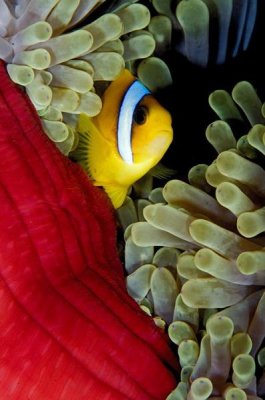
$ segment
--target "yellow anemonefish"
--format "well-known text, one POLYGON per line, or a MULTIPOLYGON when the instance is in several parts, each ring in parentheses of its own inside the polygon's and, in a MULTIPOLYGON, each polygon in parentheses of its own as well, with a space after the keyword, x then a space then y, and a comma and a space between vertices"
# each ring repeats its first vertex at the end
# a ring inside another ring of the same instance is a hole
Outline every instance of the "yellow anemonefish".
POLYGON ((95 185, 103 187, 109 196, 115 208, 120 207, 125 200, 128 190, 133 183, 139 179, 158 163, 168 148, 173 138, 173 133, 171 125, 171 116, 154 98, 148 89, 135 78, 128 70, 124 70, 120 76, 110 84, 104 93, 102 100, 102 110, 96 117, 90 118, 85 114, 81 114, 78 122, 79 144, 72 154, 73 158, 81 164, 91 177, 95 185))

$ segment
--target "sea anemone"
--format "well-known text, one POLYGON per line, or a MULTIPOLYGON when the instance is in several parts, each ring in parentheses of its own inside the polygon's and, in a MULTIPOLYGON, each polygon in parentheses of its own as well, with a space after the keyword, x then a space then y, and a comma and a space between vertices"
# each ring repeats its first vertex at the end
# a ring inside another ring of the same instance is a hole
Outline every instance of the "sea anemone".
POLYGON ((264 312, 264 230, 264 183, 265 173, 262 167, 265 144, 264 108, 253 86, 246 81, 237 83, 232 92, 232 97, 227 91, 217 90, 209 96, 210 105, 222 119, 211 123, 206 130, 206 137, 219 154, 211 165, 201 164, 192 168, 189 173, 189 183, 175 179, 171 180, 162 188, 152 189, 148 199, 127 202, 121 212, 121 223, 127 225, 138 217, 138 222, 130 224, 125 231, 125 264, 128 272, 127 283, 128 291, 150 315, 162 318, 168 326, 168 333, 173 342, 178 345, 178 352, 182 369, 182 380, 175 391, 168 398, 206 399, 211 395, 226 399, 251 397, 255 399, 264 394, 264 374, 258 379, 260 372, 255 372, 255 356, 259 367, 264 367, 264 351, 262 347, 265 336, 265 327, 262 316, 264 312), (236 119, 242 121, 248 120, 251 126, 248 134, 236 139, 227 121, 236 119), (136 212, 126 221, 125 207, 135 208, 136 212), (159 254, 163 254, 162 263, 159 254))
MULTIPOLYGON (((247 82, 240 82, 231 95, 219 89, 210 96, 210 103, 221 119, 207 127, 206 136, 219 154, 211 165, 201 164, 189 171, 189 183, 171 179, 163 188, 152 189, 150 174, 134 185, 138 200, 128 199, 118 211, 120 222, 125 231, 125 263, 128 292, 176 345, 182 370, 180 383, 167 399, 206 399, 212 396, 218 399, 257 399, 265 393, 264 352, 263 343, 265 328, 262 317, 264 310, 264 172, 262 168, 264 149, 264 110, 252 86, 247 82), (244 113, 252 126, 248 134, 237 141, 227 121, 234 119, 243 120, 244 113)), ((20 175, 13 173, 18 165, 9 160, 10 169, 3 168, 3 205, 3 228, 2 232, 4 289, 1 293, 9 313, 3 313, 5 348, 4 358, 9 351, 6 367, 17 377, 17 367, 22 378, 10 386, 10 379, 1 384, 7 394, 14 389, 17 399, 24 387, 37 396, 48 393, 53 395, 53 385, 46 386, 59 342, 74 356, 72 361, 63 363, 81 379, 80 358, 87 373, 93 356, 103 379, 107 379, 108 390, 118 398, 129 395, 128 386, 122 386, 122 394, 116 392, 120 385, 119 376, 132 388, 131 398, 160 398, 171 390, 175 380, 164 365, 164 361, 174 367, 174 358, 166 343, 147 317, 142 322, 143 314, 124 292, 120 263, 113 252, 115 237, 108 203, 101 202, 101 194, 89 186, 81 172, 58 155, 43 137, 33 110, 18 91, 7 82, 8 110, 15 108, 15 100, 20 99, 18 123, 34 145, 34 152, 23 153, 25 144, 24 136, 1 135, 10 152, 18 142, 22 153, 15 153, 21 166, 20 175), (15 241, 18 257, 11 253, 14 234, 6 245, 5 227, 12 221, 25 242, 25 222, 33 232, 34 247, 43 263, 36 263, 33 275, 30 260, 14 271, 26 278, 26 284, 20 275, 10 276, 10 259, 16 266, 26 254, 20 240, 15 241), (35 318, 25 336, 22 329, 22 339, 30 341, 35 320, 41 321, 49 334, 53 334, 53 352, 42 333, 40 341, 34 342, 41 364, 26 345, 27 355, 35 358, 26 366, 16 350, 16 331, 27 323, 29 316, 35 318), (56 174, 56 192, 62 193, 59 201, 53 198, 50 204, 53 214, 67 227, 54 236, 54 218, 50 220, 51 239, 39 231, 38 218, 45 216, 39 183, 51 196, 49 182, 56 174), (76 327, 83 327, 83 340, 72 340, 71 332, 62 329, 61 320, 69 329, 69 308, 63 303, 61 308, 51 301, 51 292, 55 289, 75 306, 76 327), (68 276, 64 268, 73 258, 73 248, 78 254, 76 265, 84 257, 88 275, 78 270, 79 288, 89 305, 95 303, 94 291, 100 290, 94 308, 84 308, 79 291, 75 291, 76 275, 68 276), (134 382, 131 387, 126 375, 110 375, 108 366, 113 366, 114 360, 125 370, 128 363, 134 382), (12 294, 27 309, 27 317, 21 315, 19 306, 7 307, 12 299, 6 287, 6 281, 13 290, 12 294), (5 188, 16 194, 17 203, 25 221, 20 225, 19 213, 14 213, 5 188), (89 242, 94 223, 99 245, 91 240, 96 262, 91 264, 91 249, 82 245, 86 237, 89 242), (147 356, 140 370, 133 353, 138 344, 147 356), (29 376, 36 366, 42 387, 32 386, 29 376), (58 237, 63 246, 56 252, 43 250, 43 242, 52 247, 58 237), (102 237, 111 231, 111 241, 105 246, 102 237), (41 212, 36 213, 29 205, 36 200, 41 212), (67 256, 64 264, 57 261, 61 250, 67 256), (47 346, 49 361, 45 364, 42 351, 47 346), (96 340, 88 348, 85 333, 96 340), (104 351, 110 348, 111 362, 107 363, 104 351), (151 377, 154 370, 159 379, 154 384, 151 377), (103 294, 108 300, 108 306, 100 302, 103 294), (105 335, 114 340, 109 348, 105 335), (102 324, 108 328, 99 334, 102 324), (94 293, 88 296, 83 287, 94 293), (37 156, 43 161, 37 166, 37 156), (66 216, 60 213, 65 206, 66 216), (56 271, 50 270, 51 261, 56 271), (47 369, 43 376, 42 364, 47 369), (83 226, 89 221, 89 230, 83 226), (49 313, 52 308, 55 320, 49 313)), ((12 80, 23 87, 38 113, 44 130, 66 156, 77 144, 75 129, 76 116, 83 112, 92 117, 101 111, 101 95, 108 82, 116 78, 125 66, 137 75, 147 87, 154 91, 173 82, 168 66, 161 58, 164 52, 174 47, 193 63, 205 66, 212 62, 219 64, 248 47, 256 21, 257 1, 152 0, 152 17, 147 7, 135 1, 115 1, 93 20, 91 12, 106 1, 30 0, 11 2, 3 0, 1 4, 0 29, 0 58, 6 61, 8 73, 12 80)), ((58 393, 75 393, 76 387, 72 382, 66 387, 63 378, 68 374, 60 376, 55 386, 58 393)), ((91 380, 99 400, 107 391, 96 379, 91 380)), ((7 122, 3 118, 1 128, 7 133, 7 122)), ((87 396, 86 382, 82 381, 83 395, 87 396)), ((20 132, 14 121, 12 128, 16 135, 20 132)))
POLYGON ((236 0, 226 0, 222 1, 214 0, 205 1, 201 0, 152 0, 152 4, 158 15, 153 16, 149 25, 149 29, 153 34, 156 39, 156 47, 157 51, 160 55, 169 49, 175 49, 186 57, 192 63, 205 67, 210 63, 219 64, 223 64, 227 59, 237 56, 240 51, 244 51, 248 48, 252 35, 255 26, 258 6, 257 0, 252 1, 236 0))
POLYGON ((27 0, 20 2, 1 2, 0 58, 7 62, 7 70, 12 80, 24 87, 27 94, 36 108, 41 119, 44 130, 64 154, 68 155, 71 150, 76 146, 77 138, 75 131, 76 116, 81 113, 85 113, 93 117, 101 111, 101 101, 102 83, 111 81, 117 77, 127 63, 150 56, 154 52, 155 42, 150 33, 143 30, 150 21, 150 13, 147 7, 141 4, 126 4, 121 7, 116 7, 114 12, 104 13, 87 24, 84 23, 94 9, 105 1, 76 1, 56 0, 43 2, 36 0, 27 0))
POLYGON ((1 206, 0 211, 1 262, 0 281, 0 341, 1 345, 0 362, 0 390, 2 399, 62 399, 122 400, 127 399, 162 400, 174 387, 175 379, 170 369, 176 367, 176 359, 170 348, 168 340, 127 294, 124 282, 123 269, 116 250, 116 223, 110 201, 102 190, 93 186, 81 168, 62 155, 44 133, 38 116, 26 94, 8 78, 5 64, 0 60, 0 146, 1 150, 0 187, 1 206))
POLYGON ((106 83, 116 78, 125 66, 138 76, 147 87, 153 91, 171 85, 172 79, 169 68, 162 58, 164 52, 175 47, 192 62, 206 66, 211 58, 217 58, 213 61, 219 63, 224 62, 228 54, 237 55, 238 51, 247 48, 255 25, 257 9, 257 1, 240 2, 232 1, 221 3, 212 0, 206 3, 201 0, 163 1, 154 1, 148 7, 133 0, 108 2, 104 0, 82 1, 52 0, 44 4, 37 0, 27 0, 20 2, 1 1, 0 58, 8 62, 8 71, 12 80, 24 87, 39 114, 45 131, 66 156, 76 146, 78 138, 75 132, 76 116, 83 111, 91 116, 98 114, 101 108, 101 95, 106 83), (99 6, 103 7, 107 4, 94 20, 90 14, 99 6), (201 10, 200 24, 192 22, 201 10), (209 37, 214 37, 217 30, 217 39, 210 43, 209 37))

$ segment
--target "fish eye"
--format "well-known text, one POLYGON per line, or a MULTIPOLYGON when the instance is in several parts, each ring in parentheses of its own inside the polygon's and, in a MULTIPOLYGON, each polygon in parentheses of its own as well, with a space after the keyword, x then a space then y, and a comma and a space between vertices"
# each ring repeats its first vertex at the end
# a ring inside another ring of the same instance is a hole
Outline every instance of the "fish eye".
POLYGON ((134 112, 133 115, 133 120, 136 124, 141 125, 143 125, 146 121, 148 112, 146 107, 140 105, 136 107, 134 112))

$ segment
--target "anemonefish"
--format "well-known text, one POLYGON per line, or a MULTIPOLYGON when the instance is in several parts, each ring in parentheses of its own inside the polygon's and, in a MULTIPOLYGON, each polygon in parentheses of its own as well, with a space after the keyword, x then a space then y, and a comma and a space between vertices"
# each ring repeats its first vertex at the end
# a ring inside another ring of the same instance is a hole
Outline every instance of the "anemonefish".
POLYGON ((73 159, 80 163, 87 172, 96 186, 102 186, 110 198, 115 208, 120 207, 124 201, 131 185, 143 176, 159 162, 169 146, 173 138, 173 133, 170 114, 163 108, 151 94, 149 90, 127 70, 124 70, 118 78, 110 84, 103 94, 101 112, 95 117, 91 118, 81 113, 77 128, 79 136, 79 144, 72 154, 73 159))

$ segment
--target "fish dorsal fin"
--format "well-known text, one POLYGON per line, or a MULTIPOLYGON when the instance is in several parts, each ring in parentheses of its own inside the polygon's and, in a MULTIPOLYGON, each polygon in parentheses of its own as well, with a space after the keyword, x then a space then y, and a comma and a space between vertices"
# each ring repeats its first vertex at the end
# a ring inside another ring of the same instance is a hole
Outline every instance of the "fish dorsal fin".
POLYGON ((105 185, 107 186, 103 186, 111 201, 115 209, 119 208, 123 203, 126 198, 128 191, 129 188, 128 188, 124 186, 110 185, 105 185))
POLYGON ((176 175, 176 170, 169 168, 165 166, 161 163, 159 163, 153 167, 149 172, 150 175, 156 178, 163 179, 167 179, 171 178, 175 173, 176 175))

